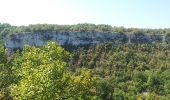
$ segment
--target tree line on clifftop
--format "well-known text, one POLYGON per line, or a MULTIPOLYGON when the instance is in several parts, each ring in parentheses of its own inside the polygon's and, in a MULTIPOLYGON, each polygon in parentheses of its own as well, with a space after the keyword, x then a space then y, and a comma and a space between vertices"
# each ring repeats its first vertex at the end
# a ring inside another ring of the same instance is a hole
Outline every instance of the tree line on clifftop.
POLYGON ((44 32, 49 32, 53 31, 60 32, 115 32, 124 33, 135 32, 139 32, 149 34, 166 34, 170 33, 170 28, 160 29, 138 28, 124 28, 123 26, 119 27, 113 26, 115 27, 109 26, 111 25, 99 24, 98 25, 86 23, 81 24, 69 25, 65 25, 49 24, 37 24, 25 26, 15 26, 5 23, 0 23, 0 37, 1 39, 7 35, 11 34, 20 33, 27 33, 44 32))

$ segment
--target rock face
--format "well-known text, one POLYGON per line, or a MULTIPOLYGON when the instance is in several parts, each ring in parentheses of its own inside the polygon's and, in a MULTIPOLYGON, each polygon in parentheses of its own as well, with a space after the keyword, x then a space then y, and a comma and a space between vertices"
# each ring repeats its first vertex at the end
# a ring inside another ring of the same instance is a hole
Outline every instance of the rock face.
POLYGON ((60 33, 54 32, 47 32, 45 33, 32 33, 18 34, 14 34, 6 37, 4 40, 5 45, 7 49, 12 49, 10 50, 18 49, 22 49, 24 45, 37 46, 41 46, 47 44, 48 41, 52 41, 57 43, 60 45, 72 45, 77 46, 82 45, 97 44, 101 43, 110 42, 114 44, 118 44, 133 43, 151 43, 162 42, 163 40, 163 35, 148 35, 141 33, 133 33, 129 34, 117 33, 111 33, 93 32, 64 32, 60 33))
POLYGON ((45 44, 49 41, 53 41, 58 43, 60 45, 72 45, 76 46, 83 45, 94 44, 108 42, 121 43, 125 43, 128 39, 127 35, 118 33, 97 33, 99 32, 91 33, 86 32, 84 33, 80 33, 66 32, 60 33, 52 32, 48 32, 46 33, 31 33, 19 34, 11 35, 5 38, 4 41, 6 48, 16 49, 17 48, 22 49, 24 45, 39 46, 41 46, 45 44))

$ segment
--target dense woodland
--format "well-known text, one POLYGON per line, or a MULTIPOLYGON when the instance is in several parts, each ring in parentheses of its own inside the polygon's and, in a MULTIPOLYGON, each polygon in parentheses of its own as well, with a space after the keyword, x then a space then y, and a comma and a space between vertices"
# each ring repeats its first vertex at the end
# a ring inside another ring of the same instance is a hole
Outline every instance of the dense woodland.
MULTIPOLYGON (((12 56, 6 56, 5 48, 1 42, 0 47, 0 100, 70 100, 170 100, 170 43, 166 47, 159 43, 155 44, 128 44, 114 45, 109 43, 93 45, 85 48, 82 47, 70 50, 66 50, 62 47, 53 42, 49 42, 48 44, 41 47, 35 47, 25 46, 22 51, 16 51, 12 56)), ((12 33, 37 32, 57 31, 90 32, 141 32, 151 34, 165 34, 169 33, 169 29, 140 29, 134 28, 112 27, 108 25, 81 24, 73 25, 55 25, 43 24, 26 26, 22 26, 18 27, 7 24, 0 24, 0 34, 2 39, 7 35, 12 33)))
POLYGON ((122 33, 131 32, 141 32, 149 34, 165 34, 170 33, 170 28, 160 29, 149 29, 142 28, 144 29, 138 28, 124 28, 123 26, 119 27, 113 26, 115 27, 109 26, 111 25, 100 24, 98 25, 86 23, 82 24, 70 25, 65 25, 49 24, 38 24, 26 26, 15 26, 5 23, 0 24, 0 37, 5 36, 9 34, 22 33, 26 33, 43 32, 55 31, 58 32, 118 32, 122 33))

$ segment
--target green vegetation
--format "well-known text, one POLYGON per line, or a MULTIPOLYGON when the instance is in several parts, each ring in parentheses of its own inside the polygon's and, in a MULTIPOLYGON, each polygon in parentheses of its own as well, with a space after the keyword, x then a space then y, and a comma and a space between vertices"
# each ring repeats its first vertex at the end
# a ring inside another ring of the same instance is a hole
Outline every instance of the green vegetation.
POLYGON ((1 66, 0 75, 0 99, 11 100, 9 99, 20 100, 28 100, 32 99, 41 100, 39 99, 46 100, 53 99, 58 100, 67 99, 76 100, 74 99, 107 100, 166 100, 170 99, 170 45, 165 48, 163 48, 161 44, 142 44, 122 45, 102 44, 92 46, 87 49, 80 48, 75 51, 70 53, 66 51, 61 47, 50 41, 48 44, 39 48, 26 46, 23 51, 17 52, 12 56, 7 58, 3 47, 1 44, 0 57, 0 68, 1 66))
POLYGON ((74 58, 72 62, 71 67, 77 68, 88 67, 94 75, 100 79, 102 79, 102 81, 98 80, 100 84, 98 86, 100 91, 100 97, 105 100, 106 99, 112 99, 117 98, 117 96, 122 99, 120 100, 128 99, 128 100, 140 98, 149 98, 153 97, 149 95, 155 95, 154 100, 157 98, 162 99, 169 99, 170 90, 169 86, 170 76, 170 46, 166 47, 168 48, 163 48, 161 44, 157 44, 153 45, 149 44, 135 45, 118 45, 114 46, 111 44, 101 44, 103 45, 98 45, 95 47, 93 46, 86 50, 80 49, 76 52, 75 53, 74 58))
POLYGON ((169 28, 165 29, 148 29, 132 28, 117 27, 115 26, 113 27, 109 25, 100 24, 98 25, 86 23, 82 24, 70 25, 64 25, 48 24, 40 24, 25 26, 14 26, 4 23, 6 24, 0 24, 0 35, 1 39, 5 36, 10 34, 21 33, 25 33, 44 32, 49 32, 53 31, 58 32, 118 32, 122 33, 131 32, 140 32, 150 34, 165 34, 170 33, 170 29, 169 28))

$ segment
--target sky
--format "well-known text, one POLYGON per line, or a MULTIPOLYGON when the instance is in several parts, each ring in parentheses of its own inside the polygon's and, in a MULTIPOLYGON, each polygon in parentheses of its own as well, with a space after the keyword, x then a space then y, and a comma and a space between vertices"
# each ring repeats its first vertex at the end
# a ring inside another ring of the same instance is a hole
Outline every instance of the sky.
POLYGON ((72 24, 85 23, 102 24, 106 24, 114 26, 134 27, 139 28, 170 28, 170 0, 0 0, 0 23, 8 23, 12 25, 17 25, 17 26, 33 24, 72 24))

